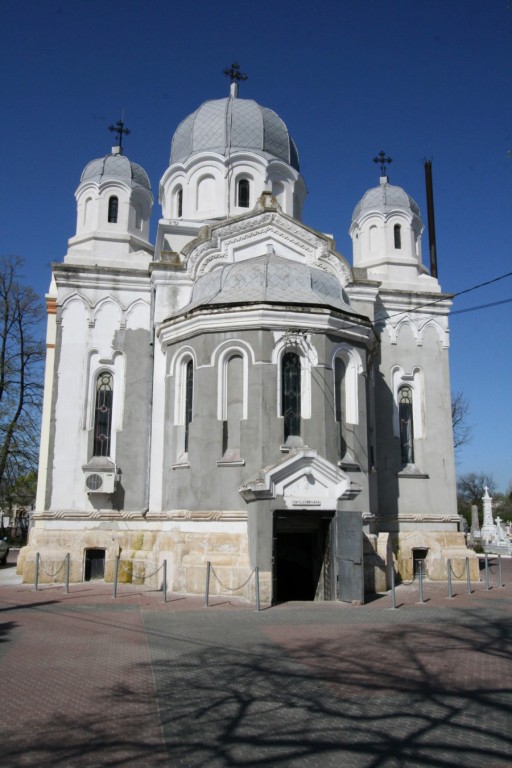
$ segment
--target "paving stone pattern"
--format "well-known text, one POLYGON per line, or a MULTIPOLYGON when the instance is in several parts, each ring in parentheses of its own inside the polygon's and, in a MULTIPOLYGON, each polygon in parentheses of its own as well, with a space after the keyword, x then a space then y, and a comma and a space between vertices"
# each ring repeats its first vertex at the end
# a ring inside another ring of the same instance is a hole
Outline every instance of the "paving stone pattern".
POLYGON ((397 610, 391 608, 391 595, 381 596, 363 607, 336 603, 292 603, 255 612, 253 606, 216 597, 207 609, 199 598, 170 595, 165 605, 161 594, 123 585, 114 601, 109 584, 74 584, 67 595, 63 587, 0 586, 0 677, 2 694, 1 765, 5 768, 28 766, 202 766, 209 768, 262 766, 362 768, 452 768, 512 768, 512 562, 505 561, 503 573, 506 586, 486 591, 482 582, 468 595, 462 582, 454 585, 455 598, 447 598, 447 585, 425 583, 424 604, 420 604, 416 585, 397 589, 397 610))

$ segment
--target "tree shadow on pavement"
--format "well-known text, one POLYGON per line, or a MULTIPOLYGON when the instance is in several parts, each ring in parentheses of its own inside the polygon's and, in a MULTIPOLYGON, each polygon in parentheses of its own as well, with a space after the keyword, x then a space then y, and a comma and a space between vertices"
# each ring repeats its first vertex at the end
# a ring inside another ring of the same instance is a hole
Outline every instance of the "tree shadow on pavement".
MULTIPOLYGON (((307 613, 269 614, 267 618, 250 613, 191 613, 150 612, 144 616, 144 628, 151 661, 127 662, 123 680, 105 681, 97 700, 79 718, 62 711, 58 717, 48 712, 23 744, 14 734, 3 741, 3 765, 13 768, 29 765, 76 766, 193 766, 210 768, 270 766, 358 768, 452 768, 511 767, 512 749, 509 726, 512 714, 512 618, 507 607, 500 615, 484 609, 465 610, 435 613, 435 624, 423 613, 415 618, 369 613, 337 613, 329 623, 314 622, 307 613), (142 683, 150 677, 156 689, 142 683)), ((124 654, 135 639, 116 630, 109 638, 109 653, 124 654)))

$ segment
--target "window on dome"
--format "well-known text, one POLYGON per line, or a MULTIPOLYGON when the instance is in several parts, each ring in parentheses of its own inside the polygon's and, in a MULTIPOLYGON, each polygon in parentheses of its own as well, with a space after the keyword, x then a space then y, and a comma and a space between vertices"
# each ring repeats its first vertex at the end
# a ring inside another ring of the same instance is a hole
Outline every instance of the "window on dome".
POLYGON ((84 225, 86 229, 90 228, 92 221, 91 222, 92 216, 92 199, 90 197, 86 199, 84 207, 84 225))
POLYGON ((118 196, 110 196, 108 204, 108 223, 117 223, 118 219, 118 196))
POLYGON ((135 206, 135 225, 136 229, 141 230, 143 229, 143 211, 142 206, 140 203, 136 203, 135 206))
POLYGON ((413 441, 414 437, 413 430, 413 395, 412 388, 408 386, 402 386, 399 390, 398 394, 399 408, 399 422, 401 453, 401 460, 403 465, 414 464, 414 448, 413 441))
POLYGON ((395 249, 401 249, 401 227, 399 224, 395 224, 394 227, 394 245, 395 249))
POLYGON ((113 377, 111 373, 104 371, 99 374, 96 380, 96 394, 94 428, 94 441, 93 456, 110 456, 112 420, 113 394, 113 377))
POLYGON ((300 436, 301 422, 301 360, 299 355, 293 352, 288 352, 283 355, 281 365, 281 385, 282 389, 281 396, 281 403, 282 415, 284 419, 284 437, 285 443, 289 436, 300 436))
POLYGON ((181 218, 183 214, 183 192, 182 188, 179 188, 177 192, 176 199, 176 212, 177 218, 181 218))
POLYGON ((238 183, 237 195, 238 197, 238 206, 241 207, 248 208, 250 204, 250 187, 248 179, 240 179, 238 183))

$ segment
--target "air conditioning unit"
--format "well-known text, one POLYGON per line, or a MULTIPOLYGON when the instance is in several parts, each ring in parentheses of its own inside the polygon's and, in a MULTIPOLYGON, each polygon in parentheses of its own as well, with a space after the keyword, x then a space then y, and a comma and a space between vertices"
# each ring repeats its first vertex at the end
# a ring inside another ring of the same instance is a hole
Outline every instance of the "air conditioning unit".
POLYGON ((85 489, 88 494, 95 493, 110 494, 115 492, 116 480, 116 471, 108 472, 89 471, 85 473, 85 489))

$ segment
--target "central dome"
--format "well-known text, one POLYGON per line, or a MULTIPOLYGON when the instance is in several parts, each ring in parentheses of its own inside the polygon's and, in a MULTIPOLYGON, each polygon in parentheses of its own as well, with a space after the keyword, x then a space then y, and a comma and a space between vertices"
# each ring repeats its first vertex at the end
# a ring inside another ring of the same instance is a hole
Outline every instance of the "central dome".
POLYGON ((204 151, 213 151, 225 156, 232 149, 250 150, 281 159, 299 171, 299 163, 298 152, 285 124, 275 112, 258 104, 252 100, 241 99, 232 96, 223 99, 206 101, 199 108, 180 123, 172 139, 170 164, 182 162, 192 155, 204 151))

